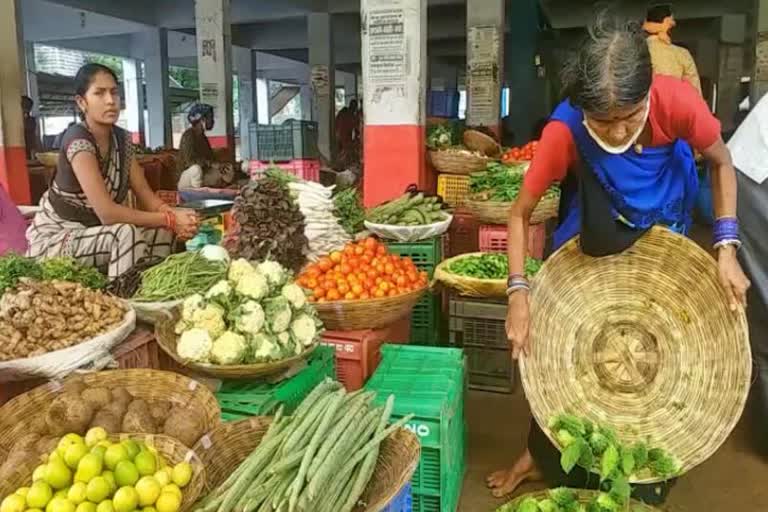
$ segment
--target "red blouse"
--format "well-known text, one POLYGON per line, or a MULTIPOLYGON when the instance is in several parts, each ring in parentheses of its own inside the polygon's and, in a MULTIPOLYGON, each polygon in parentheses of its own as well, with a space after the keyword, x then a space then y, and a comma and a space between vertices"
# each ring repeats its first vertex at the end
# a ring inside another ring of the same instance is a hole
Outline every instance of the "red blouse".
MULTIPOLYGON (((652 136, 652 147, 667 145, 678 139, 686 140, 694 149, 701 152, 711 146, 720 138, 721 126, 719 120, 710 112, 709 108, 697 90, 683 80, 668 76, 655 75, 650 91, 651 97, 649 120, 652 136)), ((553 182, 562 181, 568 172, 580 158, 571 132, 567 125, 560 121, 550 121, 544 129, 535 154, 524 180, 523 185, 528 192, 537 197, 543 194, 553 182)))

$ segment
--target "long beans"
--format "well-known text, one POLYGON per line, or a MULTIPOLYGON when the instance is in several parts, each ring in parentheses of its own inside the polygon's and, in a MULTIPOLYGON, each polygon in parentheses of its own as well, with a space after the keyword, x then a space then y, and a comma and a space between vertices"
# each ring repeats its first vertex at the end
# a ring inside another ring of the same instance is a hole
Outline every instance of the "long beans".
POLYGON ((205 292, 219 281, 226 278, 227 263, 219 261, 212 261, 195 252, 187 252, 169 256, 164 262, 149 269, 142 273, 141 285, 134 298, 141 301, 154 301, 158 302, 183 299, 193 294, 205 292))

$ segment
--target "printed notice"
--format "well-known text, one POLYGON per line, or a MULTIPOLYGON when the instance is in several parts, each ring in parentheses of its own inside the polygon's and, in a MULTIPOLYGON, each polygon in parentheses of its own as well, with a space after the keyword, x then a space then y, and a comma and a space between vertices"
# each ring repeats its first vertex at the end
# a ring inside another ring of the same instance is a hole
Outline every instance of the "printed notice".
POLYGON ((370 84, 376 86, 404 86, 408 74, 407 57, 407 50, 405 30, 405 15, 403 9, 392 8, 374 10, 368 11, 368 71, 367 78, 370 84))
POLYGON ((496 26, 489 26, 485 27, 471 27, 468 34, 470 55, 468 57, 468 67, 467 82, 468 96, 467 123, 472 126, 494 126, 499 122, 500 110, 500 82, 498 62, 499 50, 499 32, 496 26))

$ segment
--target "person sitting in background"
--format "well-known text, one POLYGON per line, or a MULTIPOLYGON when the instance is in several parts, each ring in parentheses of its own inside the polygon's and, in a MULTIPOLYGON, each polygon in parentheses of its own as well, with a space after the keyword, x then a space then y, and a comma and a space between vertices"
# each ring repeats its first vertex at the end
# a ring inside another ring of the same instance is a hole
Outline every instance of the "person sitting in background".
POLYGON ((37 118, 31 114, 34 104, 33 100, 27 96, 22 96, 21 103, 23 114, 24 131, 26 151, 26 156, 27 160, 31 160, 36 152, 40 151, 41 145, 38 128, 37 118))
POLYGON ((226 188, 235 181, 235 170, 233 164, 220 163, 216 162, 214 153, 205 132, 214 129, 214 110, 212 106, 207 104, 197 103, 191 107, 187 118, 191 125, 183 134, 180 142, 178 167, 181 172, 178 182, 178 189, 202 188, 226 188))
POLYGON ((676 25, 671 5, 656 5, 649 8, 643 28, 648 36, 647 41, 651 56, 652 65, 654 73, 673 76, 685 80, 701 93, 701 82, 694 59, 688 50, 672 43, 670 32, 676 25))

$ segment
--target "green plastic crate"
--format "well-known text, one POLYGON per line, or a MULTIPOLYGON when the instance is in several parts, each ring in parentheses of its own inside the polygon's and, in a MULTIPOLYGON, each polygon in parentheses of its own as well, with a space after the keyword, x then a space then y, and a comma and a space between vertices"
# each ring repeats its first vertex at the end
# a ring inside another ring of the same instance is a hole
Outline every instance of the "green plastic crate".
POLYGON ((222 410, 222 420, 229 421, 245 417, 261 415, 268 415, 276 411, 279 406, 283 405, 286 413, 290 414, 301 402, 314 387, 327 377, 335 378, 334 359, 334 348, 323 346, 318 346, 308 360, 308 365, 295 376, 275 384, 271 384, 260 381, 225 381, 216 395, 222 410))
POLYGON ((387 246, 390 252, 405 257, 410 257, 414 263, 420 270, 428 272, 430 278, 433 278, 434 269, 443 260, 443 237, 436 237, 431 239, 415 242, 388 242, 387 246))
POLYGON ((319 156, 317 145, 317 123, 308 121, 291 120, 279 125, 257 125, 252 123, 249 128, 251 141, 256 143, 257 159, 261 161, 288 161, 296 159, 313 159, 319 156))

